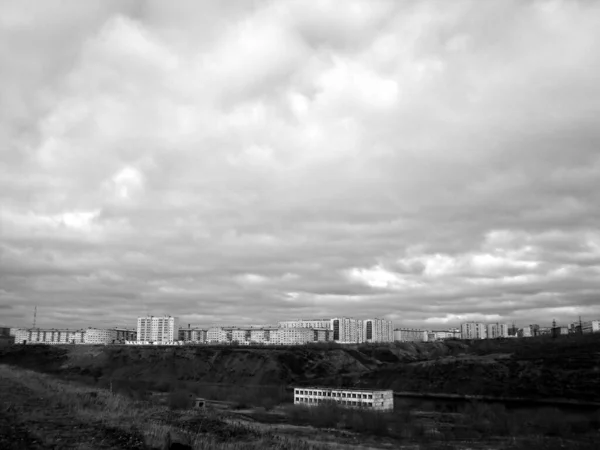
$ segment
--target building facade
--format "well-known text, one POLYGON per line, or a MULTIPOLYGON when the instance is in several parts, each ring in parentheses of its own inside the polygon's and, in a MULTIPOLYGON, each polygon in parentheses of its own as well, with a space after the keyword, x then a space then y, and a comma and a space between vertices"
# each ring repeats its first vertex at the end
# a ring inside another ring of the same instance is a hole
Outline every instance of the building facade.
POLYGON ((394 340, 400 342, 424 342, 428 341, 428 331, 426 330, 418 329, 400 328, 395 330, 394 331, 394 340))
POLYGON ((179 328, 179 340, 188 343, 206 343, 207 339, 207 330, 199 328, 192 328, 188 326, 188 328, 179 328))
POLYGON ((508 336, 508 325, 505 323, 488 323, 487 326, 487 339, 505 338, 509 337, 508 336))
POLYGON ((146 317, 139 317, 137 320, 137 340, 141 342, 164 343, 178 341, 179 337, 179 320, 177 317, 167 316, 148 316, 146 317))
POLYGON ((483 323, 472 322, 469 322, 461 324, 461 339, 487 339, 487 326, 483 323))
POLYGON ((14 333, 15 343, 18 344, 62 344, 85 344, 85 330, 53 329, 29 328, 31 329, 15 329, 14 333))
POLYGON ((294 387, 294 405, 316 406, 322 404, 334 402, 344 407, 372 409, 382 411, 393 411, 394 405, 393 391, 389 390, 373 390, 314 387, 294 387))
POLYGON ((278 323, 279 328, 306 328, 327 329, 331 329, 332 324, 330 319, 295 319, 297 320, 283 321, 278 323))
POLYGON ((89 328, 85 330, 84 341, 85 344, 113 344, 117 342, 117 331, 114 329, 107 329, 89 328))
POLYGON ((582 322, 581 327, 582 334, 583 333, 593 333, 600 332, 600 321, 598 320, 594 320, 590 321, 582 322))
POLYGON ((364 343, 364 325, 363 320, 350 318, 341 318, 335 318, 331 319, 331 329, 333 333, 333 341, 341 343, 364 343))
POLYGON ((364 342, 394 342, 394 331, 392 321, 376 318, 374 319, 367 319, 363 321, 363 336, 364 342))

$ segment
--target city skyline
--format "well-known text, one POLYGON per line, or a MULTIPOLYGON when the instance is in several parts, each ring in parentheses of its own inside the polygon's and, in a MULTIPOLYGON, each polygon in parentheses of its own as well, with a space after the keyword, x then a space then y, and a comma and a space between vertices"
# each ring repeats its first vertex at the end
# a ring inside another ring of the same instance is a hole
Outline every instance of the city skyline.
POLYGON ((600 109, 600 30, 597 25, 600 3, 580 1, 403 2, 383 1, 313 2, 285 1, 191 2, 127 1, 3 2, 0 6, 0 42, 11 42, 0 51, 0 323, 13 327, 30 327, 36 305, 38 327, 132 325, 140 314, 173 314, 187 324, 275 323, 286 318, 381 317, 403 327, 437 329, 460 326, 465 321, 531 324, 569 323, 600 318, 600 168, 598 116, 600 109))

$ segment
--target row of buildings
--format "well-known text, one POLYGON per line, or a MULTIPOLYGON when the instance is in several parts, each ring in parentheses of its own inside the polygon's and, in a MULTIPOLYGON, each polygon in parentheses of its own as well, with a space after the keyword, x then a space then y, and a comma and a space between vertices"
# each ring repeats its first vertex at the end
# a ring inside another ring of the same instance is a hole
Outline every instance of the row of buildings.
POLYGON ((454 328, 440 331, 420 329, 402 328, 394 330, 394 340, 402 342, 423 342, 448 339, 489 339, 508 338, 531 337, 549 335, 583 334, 600 332, 600 320, 594 320, 590 321, 572 323, 568 327, 558 326, 554 322, 552 326, 545 327, 537 324, 533 324, 520 328, 515 327, 514 325, 509 327, 506 323, 494 323, 466 322, 462 324, 460 328, 454 328))
POLYGON ((452 339, 489 339, 600 332, 600 320, 573 323, 566 327, 560 327, 555 324, 551 327, 541 327, 535 324, 521 328, 511 327, 504 323, 491 323, 469 322, 463 323, 460 328, 452 328, 445 330, 433 330, 402 328, 393 329, 391 321, 380 319, 333 318, 329 319, 300 319, 280 322, 276 325, 248 326, 223 326, 204 328, 181 327, 179 318, 171 316, 150 316, 137 318, 137 329, 115 328, 60 329, 22 328, 0 328, 0 345, 12 343, 77 344, 171 344, 175 345, 187 343, 207 344, 254 345, 299 345, 320 342, 333 342, 343 344, 398 342, 422 342, 452 339))
POLYGON ((149 316, 137 318, 137 343, 170 343, 176 341, 217 344, 232 344, 245 345, 256 344, 279 345, 293 345, 317 342, 335 342, 345 344, 388 342, 394 342, 394 334, 392 322, 380 318, 370 319, 336 318, 326 319, 300 319, 280 322, 275 326, 222 326, 205 329, 188 327, 182 328, 177 317, 167 316, 158 317, 149 316))

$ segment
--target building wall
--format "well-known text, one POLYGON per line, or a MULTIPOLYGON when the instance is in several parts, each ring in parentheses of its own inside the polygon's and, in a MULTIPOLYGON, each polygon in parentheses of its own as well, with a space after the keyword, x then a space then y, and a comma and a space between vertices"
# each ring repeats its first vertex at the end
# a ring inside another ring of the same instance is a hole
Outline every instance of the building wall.
POLYGON ((487 335, 487 329, 484 323, 469 322, 461 324, 461 339, 486 339, 487 335))
POLYGON ((342 343, 361 343, 365 342, 364 337, 364 325, 363 320, 350 318, 345 318, 335 318, 331 319, 331 328, 333 331, 333 340, 342 343))
POLYGON ((107 329, 89 328, 85 330, 84 341, 85 344, 111 344, 117 342, 117 331, 114 329, 107 329))
POLYGON ((179 333, 179 340, 185 342, 202 343, 206 343, 207 335, 207 330, 199 328, 180 328, 179 333))
POLYGON ((417 329, 402 328, 394 330, 394 340, 401 342, 426 342, 428 339, 428 335, 427 330, 417 329))
POLYGON ((491 323, 487 325, 487 338, 490 339, 500 338, 504 338, 508 337, 508 325, 505 323, 491 323))
POLYGON ((310 328, 331 329, 331 319, 295 319, 297 320, 283 321, 279 322, 278 325, 281 328, 310 328))
POLYGON ((207 343, 225 343, 230 342, 227 337, 231 337, 231 332, 228 333, 228 330, 223 327, 212 327, 207 330, 207 343))
POLYGON ((374 318, 376 319, 367 319, 363 321, 363 336, 364 342, 394 342, 394 331, 392 322, 382 319, 374 318))
POLYGON ((25 341, 26 344, 34 344, 38 343, 45 344, 83 344, 85 337, 85 330, 55 329, 46 329, 37 328, 33 329, 15 329, 15 343, 21 344, 25 341))
POLYGON ((167 316, 150 316, 146 317, 139 317, 137 323, 137 337, 138 341, 147 342, 159 342, 157 343, 173 342, 178 340, 179 328, 179 320, 177 317, 167 316))
POLYGON ((591 333, 600 332, 600 321, 598 320, 594 320, 590 321, 582 322, 581 326, 583 334, 584 333, 591 333))
POLYGON ((299 328, 280 328, 278 332, 279 332, 279 345, 297 345, 306 344, 314 341, 314 330, 311 328, 297 327, 299 328))
POLYGON ((316 387, 302 387, 298 388, 294 388, 294 405, 316 406, 323 403, 334 402, 346 407, 355 408, 365 408, 386 411, 392 411, 394 406, 393 391, 389 390, 365 390, 339 389, 316 387))

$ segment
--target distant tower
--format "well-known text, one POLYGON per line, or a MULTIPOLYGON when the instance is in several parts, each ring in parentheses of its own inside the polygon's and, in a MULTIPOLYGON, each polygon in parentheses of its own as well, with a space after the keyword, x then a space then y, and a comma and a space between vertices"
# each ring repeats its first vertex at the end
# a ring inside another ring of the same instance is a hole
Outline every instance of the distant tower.
POLYGON ((37 309, 37 306, 34 306, 33 323, 33 328, 37 327, 36 326, 37 309))
POLYGON ((558 333, 559 329, 558 331, 556 324, 556 320, 554 319, 552 323, 552 337, 555 338, 557 337, 558 333))

